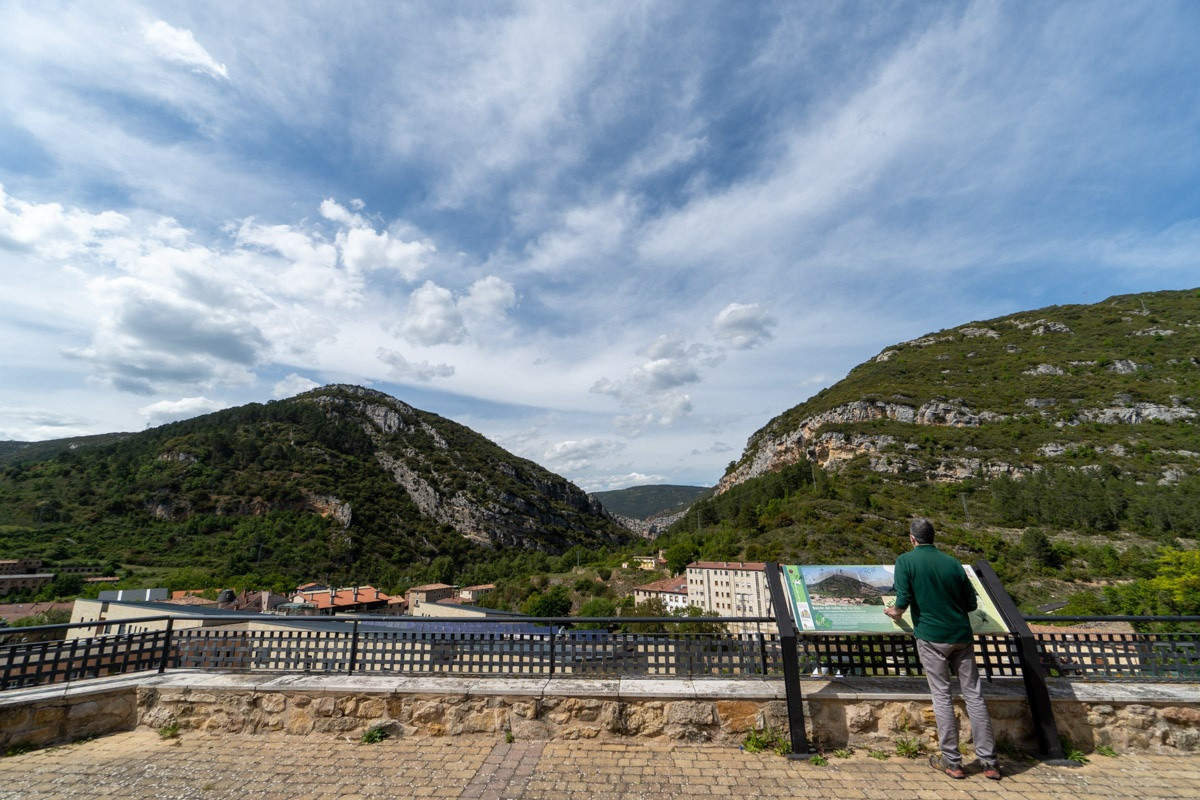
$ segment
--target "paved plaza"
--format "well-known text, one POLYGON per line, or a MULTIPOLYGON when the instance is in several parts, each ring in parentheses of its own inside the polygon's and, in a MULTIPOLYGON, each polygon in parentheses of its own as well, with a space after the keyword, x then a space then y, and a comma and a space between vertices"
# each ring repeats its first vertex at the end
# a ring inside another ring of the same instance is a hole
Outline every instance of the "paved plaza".
POLYGON ((910 760, 894 756, 882 761, 858 751, 845 758, 830 757, 826 766, 721 746, 672 743, 569 741, 507 743, 489 738, 390 739, 374 744, 322 736, 184 734, 168 741, 151 731, 141 730, 0 758, 0 799, 14 800, 119 798, 133 800, 184 798, 255 800, 366 800, 370 798, 434 798, 584 800, 677 800, 681 797, 782 798, 961 800, 986 797, 1002 800, 1049 800, 1066 797, 1137 798, 1195 798, 1200 796, 1200 755, 1121 754, 1114 758, 1095 755, 1087 765, 1071 768, 1005 759, 1006 778, 998 784, 969 769, 967 780, 955 781, 935 773, 924 759, 910 760))

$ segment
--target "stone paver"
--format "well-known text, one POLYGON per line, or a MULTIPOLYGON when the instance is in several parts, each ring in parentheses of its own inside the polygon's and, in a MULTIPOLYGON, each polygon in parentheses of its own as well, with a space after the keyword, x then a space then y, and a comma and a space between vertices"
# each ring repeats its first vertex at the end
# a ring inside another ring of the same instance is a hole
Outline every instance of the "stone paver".
POLYGON ((377 798, 430 798, 484 800, 678 800, 682 798, 810 798, 814 800, 1042 800, 1072 797, 1149 800, 1200 797, 1200 755, 1123 754, 1113 759, 1095 755, 1087 765, 1072 768, 1009 760, 1004 763, 1006 778, 998 784, 969 769, 966 781, 953 781, 930 770, 925 760, 875 759, 860 751, 845 759, 831 756, 826 767, 722 746, 636 741, 614 743, 605 741, 498 742, 482 737, 391 739, 375 744, 324 737, 206 735, 192 732, 166 742, 150 731, 142 730, 0 758, 0 800, 120 798, 124 800, 165 800, 176 798, 259 800, 373 800, 377 798))

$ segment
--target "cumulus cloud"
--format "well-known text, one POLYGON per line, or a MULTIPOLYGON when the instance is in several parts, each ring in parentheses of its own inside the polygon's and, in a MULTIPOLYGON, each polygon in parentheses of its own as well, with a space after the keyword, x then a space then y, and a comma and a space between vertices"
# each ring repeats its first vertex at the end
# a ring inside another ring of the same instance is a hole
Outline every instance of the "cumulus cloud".
POLYGON ((197 397, 188 397, 175 401, 160 401, 140 408, 138 412, 146 421, 148 427, 156 426, 213 412, 225 408, 225 404, 211 400, 203 396, 197 397))
POLYGON ((569 440, 557 442, 543 453, 544 461, 561 470, 574 473, 584 471, 590 467, 594 461, 614 455, 624 449, 624 443, 609 439, 595 438, 587 438, 580 440, 569 440))
POLYGON ((625 379, 619 381, 604 377, 594 382, 589 392, 615 397, 630 413, 617 417, 614 421, 618 428, 628 435, 636 435, 652 426, 672 426, 692 414, 693 406, 690 396, 678 391, 680 387, 701 382, 703 378, 702 369, 716 365, 723 359, 723 354, 702 343, 689 344, 679 335, 662 335, 640 348, 638 354, 645 360, 630 369, 625 379))
POLYGON ((327 198, 319 205, 319 213, 326 219, 348 226, 359 226, 365 224, 360 216, 352 213, 332 198, 327 198))
POLYGON ((214 78, 228 79, 228 72, 225 65, 217 62, 195 39, 191 30, 176 28, 164 21, 160 20, 149 25, 145 30, 145 40, 159 57, 167 61, 189 67, 198 72, 205 73, 214 78))
POLYGON ((291 373, 274 385, 271 396, 276 399, 282 399, 290 397, 318 388, 321 384, 299 375, 295 373, 291 373))
MULTIPOLYGON (((261 363, 312 355, 315 344, 333 339, 341 327, 373 297, 375 277, 343 266, 337 245, 301 225, 263 224, 250 217, 227 226, 228 240, 198 245, 189 231, 170 217, 134 220, 112 212, 98 213, 11 198, 0 189, 0 247, 28 254, 47 269, 60 259, 72 259, 56 274, 69 276, 89 302, 74 308, 79 326, 90 333, 89 341, 61 346, 62 355, 90 365, 94 381, 146 396, 161 392, 211 391, 221 385, 249 385, 261 363)), ((422 341, 454 340, 463 323, 439 312, 439 292, 428 290, 415 296, 411 332, 422 341)), ((27 292, 18 302, 34 303, 38 297, 27 292)), ((324 214, 338 216, 338 211, 325 204, 324 214)))
POLYGON ((124 391, 147 395, 163 389, 249 382, 252 368, 265 357, 271 346, 265 334, 237 304, 223 304, 231 298, 219 292, 216 298, 204 298, 203 283, 184 271, 174 270, 169 262, 138 273, 92 279, 87 289, 100 316, 89 346, 64 349, 64 355, 89 362, 103 380, 124 391))
POLYGON ((94 214, 78 209, 67 209, 57 203, 40 203, 24 201, 8 195, 0 183, 0 248, 32 251, 39 256, 49 258, 65 258, 84 251, 98 239, 126 229, 130 224, 129 218, 112 210, 94 214))
POLYGON ((625 398, 621 404, 634 409, 634 413, 617 417, 615 422, 619 430, 627 435, 636 436, 653 426, 667 427, 676 424, 690 415, 693 409, 693 404, 689 395, 676 392, 660 392, 649 396, 625 398))
POLYGON ((415 363, 409 361, 399 352, 379 347, 376 352, 378 359, 391 367, 391 374, 393 378, 400 380, 414 380, 422 382, 429 382, 436 378, 448 378, 455 374, 455 367, 444 363, 435 365, 425 361, 415 363))
POLYGON ((413 344, 427 346, 461 343, 466 334, 463 319, 449 290, 427 281, 411 295, 403 318, 397 325, 398 335, 413 344))
MULTIPOLYGON (((377 232, 361 214, 353 213, 332 198, 326 198, 319 206, 321 216, 346 228, 337 234, 336 245, 346 269, 353 271, 390 270, 406 280, 413 280, 426 267, 428 260, 436 254, 437 247, 429 240, 407 241, 390 231, 377 232)), ((364 206, 363 201, 355 199, 350 204, 360 211, 364 206)))
POLYGON ((591 476, 581 479, 580 483, 582 488, 589 492, 596 492, 617 490, 635 486, 661 484, 668 481, 668 477, 660 474, 646 474, 638 472, 628 472, 630 473, 591 476))
POLYGON ((730 303, 716 315, 713 325, 717 338, 736 350, 751 349, 772 338, 772 328, 778 323, 773 317, 756 304, 730 303))
POLYGON ((369 228, 355 227, 338 235, 337 241, 344 264, 350 270, 391 270, 408 280, 415 278, 425 267, 427 259, 437 251, 430 242, 408 242, 394 237, 387 231, 377 233, 369 228))
POLYGON ((502 320, 516 302, 516 294, 512 285, 501 278, 490 275, 475 282, 470 288, 466 296, 459 301, 458 306, 464 317, 470 320, 502 320))
POLYGON ((203 72, 214 78, 229 79, 229 72, 223 64, 219 64, 196 40, 191 31, 184 28, 176 28, 160 20, 145 27, 145 39, 151 48, 161 59, 189 67, 195 72, 203 72))

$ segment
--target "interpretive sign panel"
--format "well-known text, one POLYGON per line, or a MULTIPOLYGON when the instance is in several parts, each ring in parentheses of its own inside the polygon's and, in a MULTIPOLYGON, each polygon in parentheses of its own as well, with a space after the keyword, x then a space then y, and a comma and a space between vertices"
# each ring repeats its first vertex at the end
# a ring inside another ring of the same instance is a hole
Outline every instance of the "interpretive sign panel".
MULTIPOLYGON (((884 614, 883 608, 895 602, 894 579, 894 565, 782 565, 788 602, 797 627, 802 630, 855 633, 877 633, 912 632, 910 611, 899 624, 884 614)), ((964 570, 976 590, 979 608, 970 614, 973 631, 977 633, 1008 633, 999 613, 973 571, 964 565, 964 570)))

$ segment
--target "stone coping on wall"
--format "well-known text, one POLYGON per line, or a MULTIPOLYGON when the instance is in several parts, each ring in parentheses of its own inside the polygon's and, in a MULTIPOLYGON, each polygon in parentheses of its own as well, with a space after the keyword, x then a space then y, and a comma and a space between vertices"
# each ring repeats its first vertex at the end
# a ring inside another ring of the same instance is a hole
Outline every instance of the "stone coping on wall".
MULTIPOLYGON (((161 674, 139 673, 0 692, 0 707, 29 704, 53 704, 69 700, 75 701, 125 690, 148 689, 253 693, 294 692, 318 695, 393 695, 412 694, 460 695, 466 697, 581 697, 621 700, 785 700, 786 692, 783 679, 659 679, 637 678, 597 679, 563 678, 437 677, 256 673, 212 673, 200 671, 176 670, 161 674)), ((1200 705, 1200 683, 1127 683, 1053 680, 1048 683, 1051 700, 1089 703, 1200 705)), ((928 701, 929 695, 924 678, 844 678, 801 681, 803 699, 853 701, 928 701)), ((1024 700, 1024 685, 1019 679, 983 683, 984 696, 1000 700, 1024 700)))

